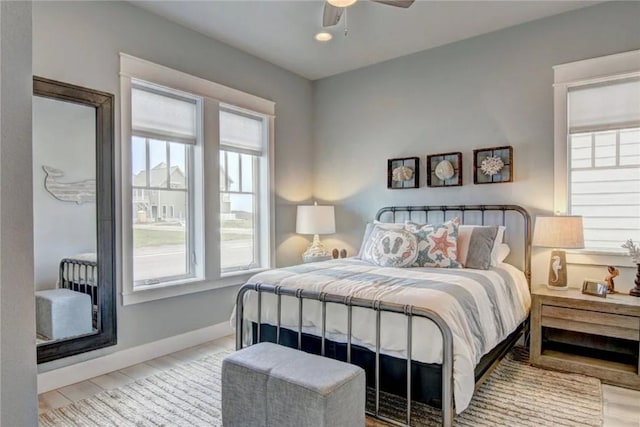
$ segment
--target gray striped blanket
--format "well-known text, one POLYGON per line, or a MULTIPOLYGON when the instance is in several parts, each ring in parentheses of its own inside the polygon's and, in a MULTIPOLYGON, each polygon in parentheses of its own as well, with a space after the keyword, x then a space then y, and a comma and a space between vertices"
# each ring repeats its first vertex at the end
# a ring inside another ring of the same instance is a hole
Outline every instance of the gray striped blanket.
MULTIPOLYGON (((474 369, 480 358, 511 333, 527 316, 530 306, 530 295, 524 274, 513 266, 506 264, 487 270, 431 268, 396 268, 380 267, 355 259, 341 259, 272 270, 255 275, 247 283, 263 283, 356 297, 417 306, 433 310, 443 318, 452 331, 454 343, 454 392, 456 411, 461 412, 468 406, 474 390, 474 369)), ((427 363, 442 363, 442 338, 437 326, 427 319, 416 318, 413 324, 412 359, 427 363)), ((381 352, 396 357, 406 357, 406 321, 403 315, 382 313, 381 352)), ((375 349, 375 314, 372 310, 356 308, 353 313, 353 343, 375 349)), ((327 304, 327 338, 344 343, 347 326, 345 307, 337 304, 327 304)), ((303 313, 303 332, 319 335, 322 321, 321 304, 315 301, 306 301, 303 313)), ((297 300, 283 296, 281 322, 284 327, 297 329, 298 315, 297 300)), ((262 322, 276 324, 276 296, 263 295, 262 322)), ((258 319, 255 293, 247 293, 245 305, 245 318, 254 321, 258 319)))

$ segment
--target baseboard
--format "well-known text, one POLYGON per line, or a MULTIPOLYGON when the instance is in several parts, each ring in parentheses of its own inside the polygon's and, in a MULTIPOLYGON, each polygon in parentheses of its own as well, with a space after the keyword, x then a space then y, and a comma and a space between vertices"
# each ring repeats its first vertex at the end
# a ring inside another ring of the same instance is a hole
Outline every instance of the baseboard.
POLYGON ((123 350, 104 356, 46 372, 37 375, 38 394, 79 382, 149 360, 226 336, 234 332, 230 325, 230 322, 226 321, 218 324, 185 333, 123 350))

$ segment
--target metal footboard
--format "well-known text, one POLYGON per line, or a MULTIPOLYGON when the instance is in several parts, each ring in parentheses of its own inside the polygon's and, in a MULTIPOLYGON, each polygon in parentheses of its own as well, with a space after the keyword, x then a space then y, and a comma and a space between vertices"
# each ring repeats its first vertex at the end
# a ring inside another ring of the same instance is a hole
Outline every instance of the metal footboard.
POLYGON ((347 362, 351 363, 352 325, 352 315, 353 307, 358 307, 376 310, 375 381, 375 411, 366 413, 374 417, 399 426, 411 426, 411 408, 412 380, 411 376, 412 352, 412 326, 414 317, 421 317, 433 321, 439 329, 443 338, 442 383, 442 425, 446 427, 452 426, 454 416, 453 393, 453 338, 450 328, 438 314, 430 310, 409 305, 404 305, 343 296, 300 289, 295 289, 263 284, 244 284, 238 293, 236 304, 236 349, 240 350, 243 346, 244 295, 250 291, 257 292, 257 342, 261 342, 262 306, 262 293, 273 294, 277 296, 276 341, 280 342, 282 299, 283 295, 297 298, 299 310, 297 329, 297 343, 298 349, 302 349, 302 337, 304 300, 314 300, 322 302, 321 349, 321 355, 325 356, 326 314, 326 303, 342 304, 347 307, 347 362), (407 374, 406 378, 407 396, 407 405, 406 424, 380 415, 380 386, 381 312, 397 313, 405 315, 407 319, 407 374))
POLYGON ((60 261, 59 268, 59 287, 69 289, 90 295, 92 300, 92 304, 97 305, 98 294, 97 285, 97 262, 93 261, 70 258, 65 258, 60 261))

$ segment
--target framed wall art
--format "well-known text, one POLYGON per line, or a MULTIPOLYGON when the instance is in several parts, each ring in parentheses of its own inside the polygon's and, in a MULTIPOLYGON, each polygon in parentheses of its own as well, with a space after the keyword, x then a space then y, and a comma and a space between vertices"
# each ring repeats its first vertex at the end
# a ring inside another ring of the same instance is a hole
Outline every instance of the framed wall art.
POLYGON ((419 188, 419 157, 409 157, 405 158, 388 159, 387 188, 392 189, 402 189, 419 188))
POLYGON ((427 156, 427 186, 432 187, 439 187, 462 186, 462 152, 453 152, 430 155, 427 156))
POLYGON ((503 146, 499 147, 495 147, 478 149, 474 150, 474 184, 481 184, 504 183, 513 181, 513 148, 510 146, 503 146))

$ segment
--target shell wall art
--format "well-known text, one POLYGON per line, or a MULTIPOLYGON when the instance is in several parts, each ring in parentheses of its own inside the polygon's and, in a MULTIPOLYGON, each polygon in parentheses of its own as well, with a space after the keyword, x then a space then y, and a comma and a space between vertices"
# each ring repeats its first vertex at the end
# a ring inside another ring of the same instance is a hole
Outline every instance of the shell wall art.
POLYGON ((406 158, 397 158, 388 160, 387 177, 387 189, 404 189, 419 188, 419 175, 420 163, 418 157, 408 157, 406 158))
POLYGON ((513 148, 510 146, 501 146, 499 147, 494 147, 478 149, 474 150, 474 184, 504 183, 513 181, 513 148))
POLYGON ((427 186, 432 187, 439 187, 462 186, 462 152, 452 152, 450 153, 442 153, 427 156, 427 186))

